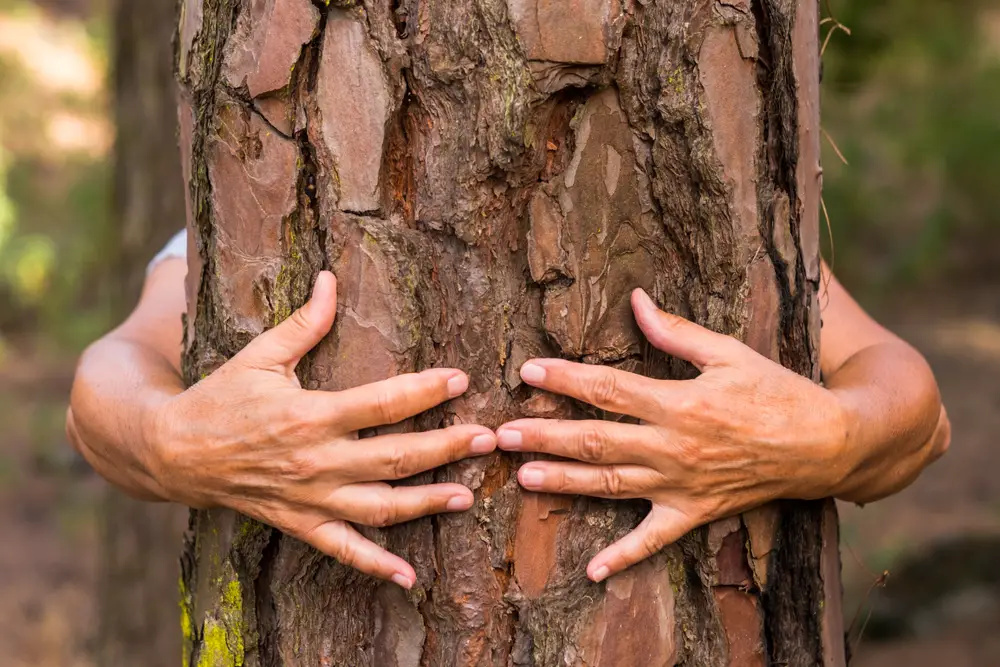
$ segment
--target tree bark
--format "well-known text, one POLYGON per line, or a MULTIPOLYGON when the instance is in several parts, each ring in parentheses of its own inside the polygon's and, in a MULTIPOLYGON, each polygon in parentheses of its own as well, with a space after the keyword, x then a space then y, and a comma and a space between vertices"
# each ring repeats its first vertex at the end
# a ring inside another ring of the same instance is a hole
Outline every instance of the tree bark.
MULTIPOLYGON (((335 330, 298 369, 304 386, 332 391, 442 364, 471 371, 468 395, 396 428, 408 431, 472 421, 492 427, 519 416, 578 418, 593 414, 587 407, 534 391, 519 381, 518 367, 532 356, 560 356, 674 379, 694 376, 690 365, 661 355, 640 339, 627 302, 631 289, 643 286, 665 309, 744 340, 760 352, 818 381, 819 287, 818 9, 815 0, 684 2, 620 0, 333 0, 183 0, 178 41, 181 129, 192 245, 185 373, 193 383, 304 302, 316 272, 329 267, 339 278, 339 316, 335 330)), ((529 494, 515 484, 519 456, 496 455, 450 466, 414 481, 461 481, 477 491, 473 510, 365 533, 414 563, 419 581, 411 592, 370 579, 259 523, 223 510, 195 514, 182 564, 188 665, 373 665, 379 667, 442 666, 843 665, 836 513, 831 502, 784 502, 700 529, 646 562, 598 586, 586 580, 587 559, 639 523, 648 505, 529 494)))
MULTIPOLYGON (((172 38, 176 4, 173 0, 150 0, 140 3, 121 0, 115 5, 114 110, 118 134, 115 151, 115 235, 110 246, 108 274, 116 321, 121 321, 139 297, 147 262, 182 225, 185 215, 176 126, 176 86, 172 70, 172 38)), ((99 666, 142 665, 146 667, 176 667, 181 650, 181 633, 177 622, 179 566, 177 556, 189 512, 180 506, 139 502, 110 487, 104 500, 96 653, 99 666)))

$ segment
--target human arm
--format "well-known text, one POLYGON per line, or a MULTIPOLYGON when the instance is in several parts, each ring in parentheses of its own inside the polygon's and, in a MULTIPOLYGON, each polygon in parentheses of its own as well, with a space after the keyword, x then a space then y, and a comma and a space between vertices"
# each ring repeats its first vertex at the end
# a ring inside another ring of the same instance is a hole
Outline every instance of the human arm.
POLYGON ((185 390, 180 374, 184 261, 173 259, 161 262, 151 271, 138 307, 120 327, 91 346, 82 356, 75 378, 66 428, 71 441, 100 474, 137 497, 177 502, 194 507, 229 507, 268 523, 355 568, 409 587, 416 578, 410 565, 361 536, 349 523, 383 526, 434 513, 469 509, 473 499, 470 489, 456 484, 393 487, 380 480, 400 479, 469 456, 487 453, 495 448, 495 435, 481 426, 463 425, 426 433, 384 435, 366 439, 364 448, 356 445, 359 430, 397 422, 465 392, 469 377, 455 369, 435 369, 341 392, 306 391, 301 388, 293 370, 301 357, 319 342, 331 328, 336 311, 335 280, 331 273, 320 273, 311 300, 281 324, 258 337, 226 364, 191 388, 185 390))
POLYGON ((550 359, 528 361, 521 369, 522 378, 533 386, 571 396, 612 412, 641 418, 641 425, 591 421, 520 420, 503 426, 498 432, 500 449, 549 453, 572 461, 540 461, 527 464, 518 471, 520 484, 533 491, 578 494, 609 498, 645 498, 652 501, 652 511, 636 530, 598 554, 587 567, 590 577, 598 581, 653 554, 695 527, 780 499, 815 499, 833 496, 856 502, 869 502, 902 489, 947 448, 951 433, 932 373, 920 354, 870 319, 830 275, 820 360, 827 384, 821 387, 752 351, 740 342, 659 310, 643 292, 633 294, 633 307, 639 326, 651 344, 665 352, 692 362, 702 374, 690 381, 659 381, 603 367, 550 359))

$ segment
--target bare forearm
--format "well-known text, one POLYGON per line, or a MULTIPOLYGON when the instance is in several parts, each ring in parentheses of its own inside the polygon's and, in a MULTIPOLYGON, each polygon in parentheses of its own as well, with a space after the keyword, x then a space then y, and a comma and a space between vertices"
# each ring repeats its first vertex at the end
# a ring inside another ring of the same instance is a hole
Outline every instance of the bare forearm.
POLYGON ((149 274, 138 307, 121 326, 90 346, 79 361, 67 417, 67 433, 71 442, 100 474, 133 495, 146 500, 164 500, 170 497, 156 478, 157 457, 151 432, 155 424, 159 406, 184 390, 179 371, 182 333, 181 315, 185 309, 184 278, 187 269, 183 260, 173 258, 161 262, 149 274))
POLYGON ((925 467, 944 453, 950 438, 950 430, 933 374, 922 356, 901 340, 889 340, 863 349, 846 360, 827 380, 827 387, 839 397, 846 419, 843 467, 837 466, 831 495, 844 500, 861 504, 873 502, 898 492, 913 482, 925 467))
POLYGON ((167 494, 155 477, 155 454, 150 436, 158 407, 183 390, 183 384, 173 364, 154 350, 126 337, 112 334, 94 344, 81 358, 72 392, 70 409, 67 419, 67 431, 71 441, 97 472, 130 494, 145 500, 167 500, 167 494))

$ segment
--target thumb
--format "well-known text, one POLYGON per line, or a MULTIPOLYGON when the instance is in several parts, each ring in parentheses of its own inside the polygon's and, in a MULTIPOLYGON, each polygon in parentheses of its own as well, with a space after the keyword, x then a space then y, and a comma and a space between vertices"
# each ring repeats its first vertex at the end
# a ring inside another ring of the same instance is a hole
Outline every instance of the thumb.
POLYGON ((260 368, 280 367, 286 372, 292 372, 300 359, 320 342, 331 329, 336 315, 336 279, 330 271, 322 271, 317 277, 310 300, 281 323, 260 335, 236 356, 245 363, 260 368))
POLYGON ((714 332, 679 316, 661 311, 643 289, 636 289, 632 294, 632 305, 639 327, 652 345, 663 352, 690 362, 702 371, 711 366, 723 366, 736 360, 744 348, 743 344, 734 338, 714 332))

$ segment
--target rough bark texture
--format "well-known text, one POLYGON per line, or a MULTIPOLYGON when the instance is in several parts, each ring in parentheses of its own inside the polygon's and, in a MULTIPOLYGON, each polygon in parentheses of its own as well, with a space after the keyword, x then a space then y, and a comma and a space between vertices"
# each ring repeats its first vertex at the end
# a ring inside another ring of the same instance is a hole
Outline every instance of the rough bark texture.
MULTIPOLYGON (((175 0, 150 0, 140 3, 121 0, 115 7, 115 113, 118 135, 116 143, 115 194, 117 256, 108 257, 113 269, 114 301, 118 317, 123 317, 138 299, 147 262, 182 225, 185 215, 174 110, 176 102, 171 43, 176 6, 175 0)), ((104 502, 98 624, 97 663, 103 667, 138 665, 153 667, 175 667, 182 648, 177 622, 179 569, 177 551, 181 544, 187 513, 183 507, 138 502, 110 487, 104 502)))
MULTIPOLYGON (((472 371, 469 395, 396 428, 412 430, 470 421, 493 427, 520 416, 583 417, 589 409, 523 386, 516 369, 531 356, 558 355, 664 377, 691 377, 692 367, 659 354, 641 341, 627 305, 630 290, 641 285, 666 309, 742 339, 759 351, 818 381, 818 10, 814 0, 667 2, 663 0, 333 0, 184 0, 179 26, 178 71, 184 92, 180 110, 192 245, 186 371, 189 382, 202 377, 304 301, 316 271, 331 267, 340 279, 337 329, 299 369, 305 386, 331 391, 441 364, 472 371)), ((647 508, 642 504, 547 497, 522 492, 513 479, 519 458, 498 455, 441 469, 418 480, 459 481, 476 489, 475 509, 367 534, 414 563, 419 581, 411 593, 360 575, 273 530, 227 511, 194 514, 183 564, 188 664, 210 666, 326 665, 396 667, 466 666, 843 665, 836 516, 831 503, 786 503, 698 530, 643 564, 598 586, 585 580, 587 559, 637 524, 647 508)))

